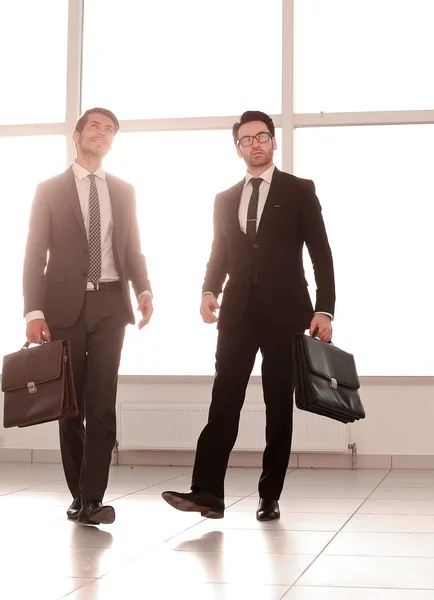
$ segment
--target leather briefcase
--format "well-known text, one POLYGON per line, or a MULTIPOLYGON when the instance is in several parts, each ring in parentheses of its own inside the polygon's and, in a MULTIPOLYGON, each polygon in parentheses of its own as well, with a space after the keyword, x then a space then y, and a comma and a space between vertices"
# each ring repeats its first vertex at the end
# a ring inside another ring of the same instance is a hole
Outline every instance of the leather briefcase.
POLYGON ((343 423, 353 422, 366 417, 359 393, 360 384, 353 355, 335 346, 304 334, 297 334, 294 338, 295 397, 296 406, 300 409, 337 420, 343 423))
POLYGON ((42 423, 78 416, 78 409, 72 373, 70 346, 68 339, 46 343, 29 349, 29 343, 17 352, 4 356, 2 376, 2 390, 4 394, 4 427, 25 427, 42 423))

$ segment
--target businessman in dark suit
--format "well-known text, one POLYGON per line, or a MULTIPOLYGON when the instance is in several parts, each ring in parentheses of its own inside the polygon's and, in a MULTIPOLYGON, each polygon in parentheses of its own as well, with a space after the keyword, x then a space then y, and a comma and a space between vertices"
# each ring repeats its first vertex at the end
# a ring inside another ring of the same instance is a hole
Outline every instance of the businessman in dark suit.
POLYGON ((70 340, 74 381, 80 413, 78 417, 60 421, 60 444, 65 477, 74 500, 67 512, 68 518, 89 524, 112 523, 115 518, 114 508, 101 504, 107 485, 112 452, 116 439, 116 414, 115 410, 118 370, 126 325, 135 321, 130 298, 129 281, 133 286, 143 318, 139 324, 140 329, 149 322, 153 310, 151 289, 145 259, 141 252, 139 231, 137 221, 134 188, 129 184, 103 171, 102 161, 111 148, 113 140, 119 128, 119 122, 112 112, 102 108, 95 108, 86 112, 77 123, 73 136, 78 158, 67 171, 39 185, 32 206, 24 264, 23 283, 27 341, 37 344, 62 339, 70 340))
POLYGON ((335 295, 333 262, 319 203, 313 182, 280 171, 273 165, 273 154, 276 147, 274 123, 269 116, 259 111, 248 111, 233 127, 233 136, 238 155, 244 159, 248 169, 245 179, 228 190, 217 195, 214 207, 214 238, 205 278, 200 312, 205 323, 218 322, 218 334, 215 375, 208 423, 199 436, 190 493, 166 491, 162 497, 175 508, 185 511, 198 511, 207 518, 221 518, 224 513, 224 480, 230 453, 235 443, 246 389, 258 349, 262 355, 262 381, 266 413, 266 443, 259 486, 258 520, 272 520, 280 517, 279 502, 291 451, 293 400, 293 336, 309 328, 325 341, 331 340, 335 295), (311 303, 304 274, 302 252, 306 243, 313 264, 317 288, 315 311, 311 303), (227 277, 220 309, 217 300, 227 277), (214 314, 219 307, 219 318, 214 314))

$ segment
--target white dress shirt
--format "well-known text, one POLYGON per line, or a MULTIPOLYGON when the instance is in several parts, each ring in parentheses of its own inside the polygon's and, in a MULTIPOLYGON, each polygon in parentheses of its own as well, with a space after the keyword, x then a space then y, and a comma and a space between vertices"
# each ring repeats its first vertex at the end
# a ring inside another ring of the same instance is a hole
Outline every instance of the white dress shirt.
MULTIPOLYGON (((118 281, 119 277, 115 266, 112 243, 113 225, 112 209, 109 192, 105 176, 105 172, 102 167, 94 172, 100 207, 101 231, 101 282, 118 281)), ((90 185, 89 172, 75 161, 72 166, 80 205, 87 237, 89 240, 89 199, 90 185)), ((44 319, 44 313, 38 309, 25 314, 26 325, 31 321, 40 318, 44 319)), ((140 293, 139 297, 145 293, 152 295, 149 291, 140 293)))
MULTIPOLYGON (((250 181, 254 177, 251 173, 247 171, 240 201, 238 214, 241 230, 246 234, 248 208, 250 199, 253 189, 253 187, 250 181)), ((273 165, 259 176, 264 180, 260 183, 257 212, 256 228, 258 228, 269 192, 273 174, 274 173, 275 165, 273 165)))
MULTIPOLYGON (((115 266, 112 245, 113 225, 112 210, 109 192, 105 177, 105 172, 101 166, 99 169, 94 172, 100 207, 101 231, 101 274, 100 281, 103 282, 120 280, 115 266)), ((76 162, 72 166, 82 214, 87 237, 89 240, 89 204, 90 182, 89 176, 90 172, 76 162)))
MULTIPOLYGON (((246 234, 248 208, 250 199, 252 193, 253 187, 250 181, 254 176, 248 171, 247 171, 239 205, 238 216, 241 230, 246 234)), ((263 179, 259 187, 259 192, 257 212, 256 228, 258 229, 259 224, 266 203, 270 188, 275 167, 274 164, 262 173, 259 177, 263 179)), ((319 311, 314 314, 324 314, 328 316, 333 320, 333 316, 330 313, 319 311)), ((202 295, 202 299, 205 295, 212 294, 212 292, 206 292, 202 295)))

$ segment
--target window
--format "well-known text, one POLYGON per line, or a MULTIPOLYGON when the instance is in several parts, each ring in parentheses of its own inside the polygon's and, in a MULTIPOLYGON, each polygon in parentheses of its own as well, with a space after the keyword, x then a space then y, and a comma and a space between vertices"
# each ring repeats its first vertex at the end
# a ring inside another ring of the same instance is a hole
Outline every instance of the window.
POLYGON ((2 2, 0 13, 0 78, 2 91, 0 105, 0 124, 49 123, 65 121, 66 105, 66 85, 68 5, 68 0, 14 0, 2 2))
POLYGON ((0 195, 2 199, 0 206, 0 270, 2 278, 1 314, 7 317, 3 319, 3 330, 0 339, 0 355, 19 350, 25 341, 25 324, 23 319, 22 268, 27 234, 30 209, 37 184, 51 176, 65 170, 66 151, 65 138, 61 136, 33 136, 31 137, 0 137, 0 158, 3 176, 0 181, 0 195))
MULTIPOLYGON (((143 251, 147 259, 155 300, 155 311, 149 326, 139 332, 136 327, 128 327, 120 372, 124 374, 163 374, 188 375, 213 374, 216 337, 216 327, 203 324, 199 312, 201 290, 213 235, 212 224, 213 203, 216 193, 228 188, 244 177, 245 164, 237 155, 230 131, 195 131, 189 132, 121 133, 116 140, 113 152, 104 163, 107 170, 135 184, 143 251)), ((281 135, 276 131, 277 141, 279 148, 281 135)), ((276 161, 280 165, 280 153, 276 152, 276 161)))
POLYGON ((321 202, 335 262, 337 297, 334 342, 354 353, 360 375, 433 375, 434 360, 430 342, 430 318, 434 293, 434 281, 431 275, 434 246, 432 227, 434 216, 433 190, 434 182, 432 142, 434 134, 434 125, 324 128, 296 130, 295 174, 313 179, 321 202))
MULTIPOLYGON (((25 341, 22 314, 22 264, 30 207, 36 183, 65 169, 66 155, 71 156, 70 124, 78 118, 80 96, 83 111, 94 106, 107 106, 121 119, 121 132, 103 166, 136 186, 139 225, 155 296, 155 315, 144 332, 128 326, 121 368, 123 374, 196 375, 213 373, 216 327, 203 325, 199 313, 200 293, 212 239, 212 211, 215 194, 243 178, 245 166, 236 154, 229 129, 233 117, 249 109, 259 109, 278 117, 276 164, 314 181, 323 210, 336 265, 337 291, 335 343, 354 352, 361 375, 434 375, 425 320, 431 311, 433 238, 430 230, 434 215, 433 185, 434 79, 430 76, 434 45, 434 2, 430 0, 246 0, 211 2, 200 0, 122 0, 17 0, 3 3, 0 19, 0 77, 4 90, 0 103, 0 159, 2 167, 0 218, 1 271, 10 292, 2 298, 3 313, 8 315, 0 344, 3 353, 15 350, 25 341), (333 127, 317 127, 318 112, 335 112, 333 127), (292 131, 292 99, 297 113, 293 122, 304 127, 292 131), (291 45, 294 6, 294 82, 291 45), (79 33, 83 16, 83 48, 79 33), (402 125, 380 125, 400 120, 402 125), (404 126, 405 120, 421 124, 404 126)), ((316 290, 307 252, 305 264, 312 297, 316 290)))
POLYGON ((93 106, 107 106, 122 119, 132 119, 237 115, 249 109, 260 109, 270 113, 281 113, 281 92, 282 0, 221 0, 217 2, 205 2, 201 0, 160 0, 123 0, 121 6, 117 0, 85 0, 84 23, 83 108, 87 109, 93 106))
POLYGON ((434 105, 434 79, 430 76, 434 54, 434 37, 431 32, 434 19, 434 3, 430 0, 296 0, 295 7, 295 113, 313 113, 324 112, 432 109, 434 105))

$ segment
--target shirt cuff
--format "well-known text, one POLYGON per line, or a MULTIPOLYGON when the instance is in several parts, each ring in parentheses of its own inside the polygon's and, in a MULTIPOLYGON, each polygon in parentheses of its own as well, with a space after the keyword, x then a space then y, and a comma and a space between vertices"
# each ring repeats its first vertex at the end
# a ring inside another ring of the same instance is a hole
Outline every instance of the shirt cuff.
POLYGON ((207 295, 212 295, 214 296, 213 292, 208 291, 204 293, 203 293, 201 297, 202 299, 207 295))
POLYGON ((27 326, 31 321, 38 319, 44 319, 45 321, 45 317, 43 312, 39 310, 33 310, 35 311, 31 311, 25 315, 25 321, 27 326))
POLYGON ((317 311, 313 314, 323 314, 329 316, 332 321, 334 320, 334 316, 331 314, 327 312, 321 311, 317 311))
POLYGON ((144 295, 149 295, 151 298, 152 300, 153 295, 152 297, 152 292, 148 290, 146 290, 142 292, 138 295, 138 300, 140 300, 140 298, 144 295))

